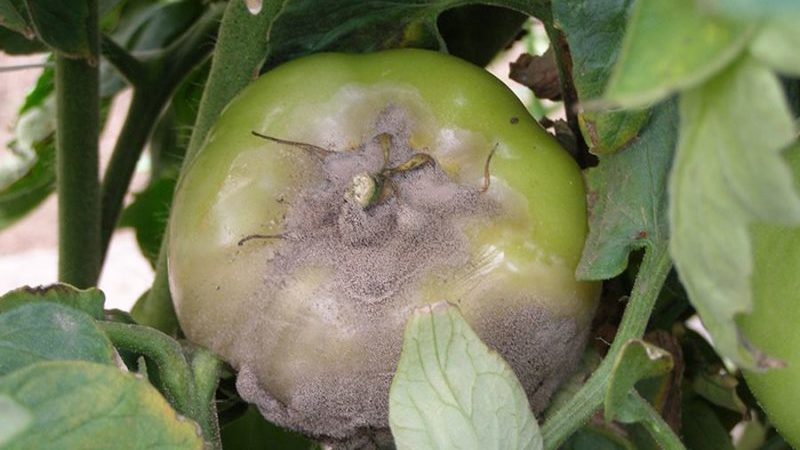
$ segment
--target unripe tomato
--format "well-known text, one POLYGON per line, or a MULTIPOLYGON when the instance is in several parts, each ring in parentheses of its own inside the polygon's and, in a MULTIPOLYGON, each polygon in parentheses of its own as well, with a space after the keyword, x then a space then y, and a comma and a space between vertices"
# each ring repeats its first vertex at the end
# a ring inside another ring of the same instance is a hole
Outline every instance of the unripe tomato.
MULTIPOLYGON (((767 414, 768 418, 793 447, 800 448, 800 226, 795 228, 773 225, 755 225, 752 232, 754 251, 754 272, 752 280, 754 292, 754 308, 751 314, 740 316, 739 322, 747 339, 756 347, 771 357, 782 361, 787 367, 760 373, 744 372, 748 385, 767 414)), ((790 160, 796 179, 800 181, 800 150, 790 153, 790 160)))
POLYGON ((314 436, 344 440, 363 430, 387 428, 388 389, 399 356, 405 322, 415 307, 444 299, 458 306, 477 333, 509 361, 527 391, 534 410, 541 412, 552 392, 580 357, 599 290, 597 284, 576 282, 574 274, 587 230, 584 186, 579 170, 568 154, 531 118, 524 107, 502 83, 480 68, 439 53, 417 50, 397 50, 365 55, 321 54, 299 59, 272 70, 248 87, 227 107, 179 185, 170 228, 169 267, 172 293, 180 323, 188 338, 214 350, 239 370, 238 388, 243 398, 257 404, 267 419, 314 436))

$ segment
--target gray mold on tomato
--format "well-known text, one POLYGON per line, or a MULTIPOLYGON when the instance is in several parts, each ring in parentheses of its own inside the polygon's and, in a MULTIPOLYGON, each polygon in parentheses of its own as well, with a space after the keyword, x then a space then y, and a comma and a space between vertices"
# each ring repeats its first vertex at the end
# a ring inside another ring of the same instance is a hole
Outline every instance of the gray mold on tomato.
MULTIPOLYGON (((400 352, 405 319, 418 304, 417 292, 432 284, 431 277, 464 277, 463 283, 482 290, 481 277, 490 271, 494 260, 476 255, 470 243, 470 232, 509 212, 480 186, 455 183, 434 161, 395 172, 386 169, 401 167, 422 149, 411 148, 409 133, 412 120, 401 107, 387 107, 379 116, 369 138, 357 149, 312 154, 321 175, 318 183, 297 194, 289 204, 280 235, 263 237, 274 242, 264 248, 267 271, 263 274, 263 297, 248 314, 237 339, 227 357, 240 371, 237 385, 242 398, 257 405, 269 421, 324 439, 345 440, 388 427, 388 390, 400 352), (362 174, 391 173, 377 183, 389 190, 378 202, 366 207, 347 196, 354 178, 362 174)), ((507 298, 494 299, 484 307, 472 305, 463 312, 479 336, 509 362, 525 388, 535 413, 541 412, 561 380, 565 379, 579 359, 588 334, 584 323, 571 317, 551 314, 533 294, 521 292, 507 298)), ((298 158, 310 150, 297 147, 298 158)))

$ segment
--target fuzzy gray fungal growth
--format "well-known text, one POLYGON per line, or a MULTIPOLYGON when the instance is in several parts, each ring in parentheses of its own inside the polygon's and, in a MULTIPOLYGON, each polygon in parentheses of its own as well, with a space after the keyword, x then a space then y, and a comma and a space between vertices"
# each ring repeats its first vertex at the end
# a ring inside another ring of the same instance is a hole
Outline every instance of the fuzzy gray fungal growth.
MULTIPOLYGON (((437 163, 414 155, 420 150, 410 148, 410 120, 402 108, 389 107, 377 118, 372 135, 358 148, 317 157, 323 180, 295 196, 287 210, 282 237, 268 248, 267 263, 261 302, 247 315, 244 338, 234 344, 231 359, 240 369, 237 386, 242 398, 257 405, 268 420, 328 441, 348 442, 353 446, 366 446, 376 436, 386 436, 389 386, 399 357, 405 318, 422 301, 419 292, 431 279, 431 274, 455 277, 471 269, 464 277, 480 291, 481 262, 474 257, 468 234, 469 226, 488 224, 505 211, 503 206, 481 191, 481 186, 454 183, 437 163)), ((482 339, 502 354, 518 375, 536 413, 543 411, 552 392, 576 365, 586 340, 587 328, 572 317, 552 315, 533 294, 518 293, 512 298, 493 300, 491 305, 464 313, 482 339)))

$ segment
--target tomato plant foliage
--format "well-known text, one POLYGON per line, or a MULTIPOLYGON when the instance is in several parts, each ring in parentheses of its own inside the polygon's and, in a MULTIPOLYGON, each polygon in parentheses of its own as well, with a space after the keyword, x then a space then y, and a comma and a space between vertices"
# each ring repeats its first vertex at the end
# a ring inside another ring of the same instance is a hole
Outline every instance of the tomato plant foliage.
POLYGON ((33 69, 3 57, 2 77, 14 70, 41 70, 18 112, 0 164, 0 231, 13 234, 44 199, 56 194, 59 205, 59 279, 13 290, 0 297, 0 448, 150 447, 191 448, 365 448, 774 449, 800 446, 799 332, 800 178, 797 144, 800 109, 800 4, 795 0, 501 0, 495 1, 217 0, 0 0, 0 51, 39 58, 33 69), (117 228, 130 227, 157 275, 130 312, 106 309, 104 295, 96 287, 109 244, 117 228), (107 163, 100 170, 98 144, 111 104, 128 87, 134 94, 107 163), (520 51, 532 53, 513 64, 522 104, 481 65, 505 75, 508 59, 520 51), (130 187, 138 164, 150 176, 144 188, 130 187))

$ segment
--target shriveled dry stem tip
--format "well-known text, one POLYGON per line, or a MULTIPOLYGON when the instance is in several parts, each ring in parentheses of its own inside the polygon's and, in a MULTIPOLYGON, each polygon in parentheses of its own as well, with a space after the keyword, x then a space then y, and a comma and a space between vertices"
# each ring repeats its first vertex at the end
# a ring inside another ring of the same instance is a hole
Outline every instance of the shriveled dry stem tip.
POLYGON ((321 158, 337 152, 312 144, 306 143, 282 139, 260 133, 256 131, 251 131, 252 135, 273 142, 301 149, 321 158))
POLYGON ((265 235, 257 234, 253 234, 245 237, 238 241, 237 246, 241 246, 245 243, 252 240, 261 239, 281 239, 286 238, 284 234, 265 235))
POLYGON ((487 192, 490 186, 490 164, 493 157, 497 149, 499 144, 497 142, 493 147, 488 156, 485 162, 484 167, 484 173, 483 184, 479 192, 483 193, 487 192))

